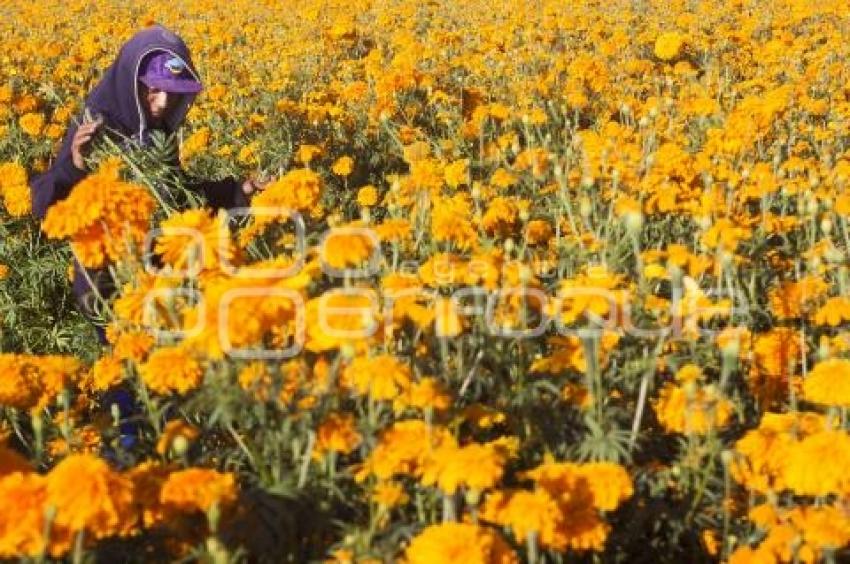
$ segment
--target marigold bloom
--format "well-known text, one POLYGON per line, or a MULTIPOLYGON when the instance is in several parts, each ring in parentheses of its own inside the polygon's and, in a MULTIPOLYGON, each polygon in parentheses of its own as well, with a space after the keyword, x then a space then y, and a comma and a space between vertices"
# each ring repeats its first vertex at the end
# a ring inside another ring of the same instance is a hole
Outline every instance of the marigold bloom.
MULTIPOLYGON (((0 557, 12 559, 23 556, 36 557, 44 550, 47 540, 44 536, 44 526, 47 492, 47 481, 45 477, 34 473, 15 472, 0 478, 0 499, 4 500, 4 509, 0 513, 0 557)), ((61 530, 53 532, 50 552, 55 556, 61 555, 70 545, 66 534, 61 530)))
POLYGON ((655 56, 664 61, 668 61, 674 59, 679 55, 684 44, 684 38, 679 32, 666 32, 659 35, 656 40, 654 47, 655 56))
POLYGON ((475 564, 506 564, 519 562, 518 558, 505 541, 495 531, 471 524, 450 522, 428 527, 413 540, 405 552, 405 556, 407 564, 454 564, 460 562, 475 564))
POLYGON ((124 376, 124 369, 123 362, 119 358, 110 355, 98 359, 92 367, 87 379, 85 387, 93 391, 106 391, 121 382, 124 376))
POLYGON ((145 239, 155 203, 147 188, 119 181, 117 169, 106 165, 96 173, 91 174, 74 186, 69 196, 50 207, 41 227, 50 238, 69 238, 73 249, 83 266, 91 268, 101 267, 107 261, 117 261, 126 254, 128 243, 139 244, 145 239))
POLYGON ((497 444, 482 444, 474 443, 461 447, 445 442, 440 448, 434 450, 426 459, 421 480, 424 485, 435 485, 446 494, 454 494, 461 485, 472 491, 480 492, 492 487, 501 479, 509 453, 497 444))
POLYGON ((325 453, 332 451, 341 454, 347 454, 351 452, 361 443, 362 437, 357 431, 354 417, 350 414, 332 413, 326 417, 317 430, 317 438, 313 453, 315 458, 321 458, 325 453))
POLYGON ((160 493, 160 502, 174 507, 184 511, 199 511, 206 512, 214 505, 222 506, 233 502, 236 497, 236 489, 235 478, 232 473, 220 473, 216 471, 202 468, 189 468, 189 469, 172 472, 163 484, 160 493))
POLYGON ((371 358, 361 357, 355 358, 344 371, 342 377, 342 384, 355 390, 362 395, 367 395, 374 400, 392 400, 410 388, 411 382, 411 372, 409 366, 391 355, 379 355, 371 358))
POLYGON ((354 165, 354 161, 351 157, 347 156, 343 156, 338 159, 333 163, 332 168, 333 173, 339 176, 346 177, 352 173, 354 165))
POLYGON ((30 112, 21 116, 18 122, 22 130, 28 135, 32 137, 38 137, 42 132, 45 122, 44 116, 40 113, 30 112))
POLYGON ((831 359, 819 362, 803 381, 803 391, 805 398, 809 401, 825 405, 845 407, 850 407, 850 360, 842 359, 831 359))
POLYGON ((391 508, 406 503, 408 498, 402 485, 395 482, 390 481, 388 482, 379 482, 375 487, 371 495, 371 500, 383 508, 391 508))
POLYGON ((196 388, 201 384, 203 377, 203 372, 199 364, 186 349, 178 346, 156 349, 149 357, 147 361, 138 368, 146 385, 155 392, 162 394, 167 394, 173 392, 184 394, 196 388))
POLYGON ((365 207, 370 207, 375 205, 378 200, 378 193, 376 188, 371 185, 360 187, 357 194, 357 201, 360 206, 365 207))
POLYGON ((702 386, 693 382, 678 386, 668 382, 664 385, 654 406, 659 422, 668 432, 688 434, 692 433, 705 434, 710 430, 724 427, 728 422, 733 411, 733 405, 728 399, 721 397, 713 386, 702 386))
POLYGON ((125 477, 112 471, 106 462, 91 455, 83 454, 72 454, 60 462, 47 476, 46 504, 55 507, 56 511, 54 522, 60 527, 66 528, 73 532, 84 530, 97 539, 118 534, 130 534, 135 527, 138 515, 135 510, 132 482, 125 477))

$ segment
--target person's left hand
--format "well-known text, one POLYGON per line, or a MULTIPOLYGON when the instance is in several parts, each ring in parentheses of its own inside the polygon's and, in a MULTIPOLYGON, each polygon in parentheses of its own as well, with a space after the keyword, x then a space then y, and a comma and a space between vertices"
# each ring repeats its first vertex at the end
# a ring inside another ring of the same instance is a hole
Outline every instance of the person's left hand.
POLYGON ((270 180, 260 180, 256 178, 248 178, 243 182, 242 187, 243 192, 247 196, 251 196, 255 193, 263 190, 270 182, 270 180))

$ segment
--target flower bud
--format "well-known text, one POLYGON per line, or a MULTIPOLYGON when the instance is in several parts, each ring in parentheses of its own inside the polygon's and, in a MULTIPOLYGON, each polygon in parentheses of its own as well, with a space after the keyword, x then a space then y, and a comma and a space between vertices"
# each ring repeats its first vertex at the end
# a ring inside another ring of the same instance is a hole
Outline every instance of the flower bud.
POLYGON ((820 228, 824 235, 829 236, 832 231, 833 225, 832 220, 828 217, 824 217, 820 223, 820 228))
POLYGON ((640 212, 630 211, 625 214, 624 221, 625 226, 628 233, 633 236, 640 234, 643 224, 643 216, 640 212))
POLYGON ((174 453, 181 457, 185 455, 188 451, 189 447, 189 441, 185 436, 181 435, 177 435, 173 440, 171 445, 174 453))
POLYGON ((579 212, 582 218, 586 219, 591 216, 592 210, 592 205, 590 199, 586 197, 582 197, 579 202, 579 212))

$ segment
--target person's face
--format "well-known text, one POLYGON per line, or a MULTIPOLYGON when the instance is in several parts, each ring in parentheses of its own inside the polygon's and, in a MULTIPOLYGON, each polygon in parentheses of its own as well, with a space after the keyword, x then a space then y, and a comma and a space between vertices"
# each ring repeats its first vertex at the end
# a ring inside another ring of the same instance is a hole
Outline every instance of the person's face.
POLYGON ((148 87, 144 83, 139 82, 140 99, 146 115, 146 120, 150 125, 155 127, 161 124, 165 118, 174 108, 182 95, 148 87))

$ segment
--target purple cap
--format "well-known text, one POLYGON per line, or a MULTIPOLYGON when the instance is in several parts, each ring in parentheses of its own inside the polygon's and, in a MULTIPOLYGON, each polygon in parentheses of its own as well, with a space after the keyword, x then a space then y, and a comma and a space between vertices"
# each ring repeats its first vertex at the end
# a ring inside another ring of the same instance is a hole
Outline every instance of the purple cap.
POLYGON ((203 88, 202 84, 195 79, 185 62, 179 57, 166 52, 159 52, 143 61, 140 71, 139 80, 150 88, 156 88, 167 92, 180 93, 199 93, 203 88))

